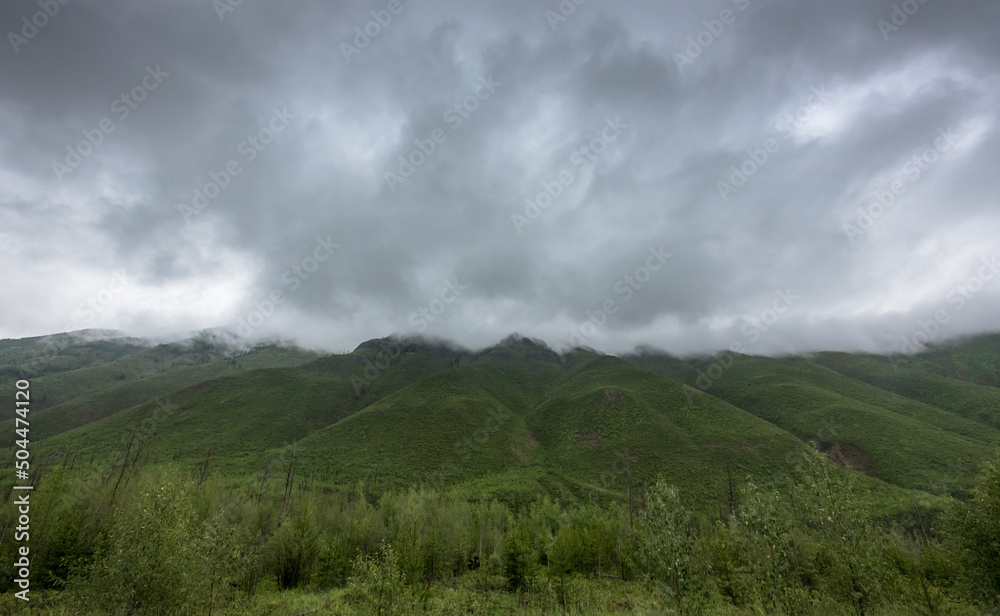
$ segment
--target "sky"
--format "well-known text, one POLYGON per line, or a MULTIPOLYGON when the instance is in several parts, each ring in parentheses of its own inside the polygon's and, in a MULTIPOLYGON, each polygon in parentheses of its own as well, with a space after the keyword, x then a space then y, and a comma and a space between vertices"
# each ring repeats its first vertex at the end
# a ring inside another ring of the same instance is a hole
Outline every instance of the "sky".
POLYGON ((560 350, 580 345, 620 354, 643 344, 682 355, 730 348, 757 355, 836 350, 910 352, 929 342, 1000 329, 999 173, 1000 4, 992 0, 816 1, 721 0, 696 2, 564 0, 318 2, 11 0, 0 5, 0 282, 0 337, 16 338, 96 327, 157 338, 222 327, 248 342, 275 336, 312 348, 341 351, 390 334, 418 334, 481 349, 516 331, 560 350))

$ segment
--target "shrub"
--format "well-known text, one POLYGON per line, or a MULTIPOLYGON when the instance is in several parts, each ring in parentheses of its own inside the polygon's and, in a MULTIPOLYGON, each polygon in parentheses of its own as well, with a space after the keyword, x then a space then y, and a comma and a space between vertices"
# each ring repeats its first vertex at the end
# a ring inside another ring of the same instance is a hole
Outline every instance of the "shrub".
POLYGON ((690 515, 682 505, 676 488, 667 484, 663 478, 659 478, 647 493, 647 509, 641 513, 637 536, 639 544, 635 554, 640 570, 645 572, 649 578, 667 591, 679 613, 684 613, 691 595, 699 587, 698 578, 694 563, 695 541, 692 534, 690 515))
POLYGON ((373 614, 377 616, 389 616, 403 612, 406 606, 406 590, 399 564, 398 556, 392 547, 383 543, 376 553, 370 555, 358 554, 352 565, 352 573, 348 582, 347 598, 365 614, 373 614))
POLYGON ((139 484, 136 495, 112 515, 110 524, 101 535, 93 562, 84 576, 71 579, 70 588, 89 613, 168 613, 189 611, 201 600, 203 580, 207 579, 205 562, 191 538, 199 534, 192 499, 192 485, 175 472, 168 472, 159 478, 147 478, 139 484))
POLYGON ((978 477, 969 502, 955 504, 946 517, 946 524, 950 538, 960 559, 964 564, 969 589, 972 595, 994 608, 1000 608, 1000 451, 996 461, 985 463, 978 477))
POLYGON ((295 588, 309 581, 320 550, 319 539, 308 508, 304 507, 292 519, 281 525, 268 544, 267 553, 271 571, 275 574, 279 589, 295 588))

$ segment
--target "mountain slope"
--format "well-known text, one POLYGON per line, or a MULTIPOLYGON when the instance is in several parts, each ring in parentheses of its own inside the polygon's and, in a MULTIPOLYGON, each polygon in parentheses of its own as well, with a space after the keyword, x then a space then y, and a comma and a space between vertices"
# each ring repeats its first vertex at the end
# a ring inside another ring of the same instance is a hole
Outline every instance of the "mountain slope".
MULTIPOLYGON (((384 363, 382 352, 390 344, 385 340, 366 343, 353 353, 325 357, 297 367, 260 369, 208 380, 171 393, 162 400, 148 400, 78 428, 40 441, 37 451, 57 460, 71 451, 82 459, 97 458, 125 450, 133 432, 143 433, 142 445, 147 453, 160 459, 194 460, 204 458, 211 450, 213 459, 233 472, 254 470, 269 457, 269 450, 283 447, 330 423, 341 420, 396 390, 431 374, 444 370, 461 356, 458 352, 442 353, 439 347, 404 342, 384 363), (365 372, 374 362, 387 367, 365 381, 365 372), (364 387, 355 386, 361 379, 364 387)), ((43 417, 61 409, 56 407, 37 414, 43 417)))
POLYGON ((147 341, 122 336, 116 332, 101 330, 82 330, 76 332, 18 339, 0 339, 0 386, 6 386, 21 378, 33 378, 105 363, 150 347, 147 341))
POLYGON ((988 434, 994 441, 1000 427, 1000 388, 992 387, 941 376, 926 363, 913 361, 893 364, 886 360, 875 356, 851 355, 840 353, 822 353, 813 358, 815 362, 850 377, 913 400, 917 400, 972 421, 972 425, 982 429, 989 426, 988 434))
POLYGON ((942 376, 986 386, 1000 388, 1000 333, 974 336, 932 345, 929 349, 917 354, 905 357, 905 364, 942 376))
POLYGON ((210 468, 231 478, 248 477, 269 466, 290 467, 294 455, 296 472, 331 486, 363 484, 368 491, 416 484, 449 485, 470 495, 489 493, 522 503, 541 492, 567 499, 623 498, 663 474, 700 508, 725 498, 730 477, 754 476, 764 483, 778 482, 810 440, 887 502, 907 502, 909 488, 938 493, 962 493, 981 459, 1000 443, 1000 431, 991 422, 995 389, 948 378, 926 368, 940 365, 917 355, 903 368, 905 392, 888 357, 843 354, 777 358, 746 357, 682 359, 648 349, 620 358, 578 350, 559 356, 541 342, 515 335, 479 352, 415 338, 386 338, 366 341, 351 353, 314 358, 288 349, 265 347, 239 360, 158 347, 32 381, 35 394, 47 392, 61 403, 33 410, 40 441, 33 445, 40 461, 88 465, 128 455, 141 463, 171 460, 193 467, 209 461, 210 468))
MULTIPOLYGON (((732 356, 732 364, 710 383, 709 393, 772 423, 805 441, 816 441, 832 458, 851 468, 900 486, 931 490, 945 482, 967 487, 970 477, 955 479, 955 468, 974 468, 1000 440, 998 432, 932 406, 917 403, 848 377, 803 358, 785 358, 775 359, 732 356)), ((693 361, 694 375, 709 368, 711 360, 693 361)), ((691 386, 700 383, 696 377, 690 380, 691 386)))

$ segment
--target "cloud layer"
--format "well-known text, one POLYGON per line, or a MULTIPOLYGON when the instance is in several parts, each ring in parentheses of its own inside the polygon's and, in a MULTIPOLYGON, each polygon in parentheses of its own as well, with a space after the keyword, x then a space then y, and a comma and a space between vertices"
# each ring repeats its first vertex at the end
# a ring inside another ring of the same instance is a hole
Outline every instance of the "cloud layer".
POLYGON ((817 3, 728 0, 698 4, 590 1, 295 3, 294 8, 218 1, 160 4, 74 0, 66 3, 9 2, 0 11, 7 47, 0 55, 0 252, 4 260, 0 336, 15 337, 88 327, 116 328, 139 336, 223 326, 249 338, 277 334, 314 348, 341 349, 390 333, 423 333, 479 348, 516 331, 559 345, 584 344, 616 353, 644 343, 684 354, 741 344, 751 354, 834 349, 898 350, 907 342, 1000 329, 997 111, 1000 107, 1000 5, 994 2, 817 3))

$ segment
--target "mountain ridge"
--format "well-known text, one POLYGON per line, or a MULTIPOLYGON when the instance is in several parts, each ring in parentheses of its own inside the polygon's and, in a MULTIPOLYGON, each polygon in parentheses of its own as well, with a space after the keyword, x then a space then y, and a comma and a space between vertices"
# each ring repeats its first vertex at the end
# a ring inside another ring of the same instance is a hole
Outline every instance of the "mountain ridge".
POLYGON ((193 467, 209 459, 217 472, 234 478, 256 474, 276 461, 296 457, 300 472, 329 485, 376 481, 383 487, 439 482, 467 490, 482 484, 521 501, 540 489, 568 499, 623 492, 622 460, 627 458, 629 480, 641 484, 664 472, 695 501, 711 502, 734 471, 775 480, 788 468, 787 457, 814 444, 842 469, 860 477, 892 501, 913 490, 934 494, 963 494, 972 481, 971 471, 1000 441, 994 418, 1000 415, 1000 389, 940 375, 956 368, 957 356, 986 382, 994 366, 992 337, 976 338, 911 357, 903 370, 912 388, 896 393, 887 380, 896 357, 849 354, 819 354, 773 358, 738 355, 681 358, 646 346, 619 357, 578 348, 559 355, 543 342, 513 333, 494 345, 476 351, 433 338, 394 336, 369 340, 347 353, 322 355, 273 344, 236 358, 207 336, 180 344, 125 349, 115 360, 39 377, 32 386, 44 399, 36 412, 39 436, 37 451, 51 464, 120 456, 125 442, 143 426, 150 426, 140 441, 143 460, 173 460, 193 467))

